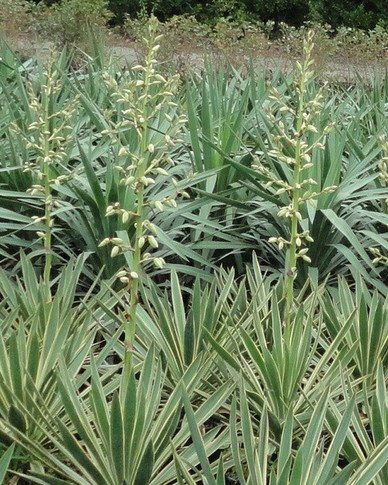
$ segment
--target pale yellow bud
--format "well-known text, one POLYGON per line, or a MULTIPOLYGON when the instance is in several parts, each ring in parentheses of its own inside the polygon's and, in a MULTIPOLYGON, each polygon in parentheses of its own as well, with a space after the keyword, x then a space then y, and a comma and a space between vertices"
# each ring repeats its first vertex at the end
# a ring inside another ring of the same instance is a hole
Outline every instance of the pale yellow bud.
POLYGON ((158 167, 155 171, 159 174, 166 176, 170 175, 169 174, 165 169, 158 167))
POLYGON ((120 250, 121 249, 117 246, 114 246, 112 249, 111 253, 111 257, 113 258, 117 256, 119 254, 120 250))
POLYGON ((156 201, 154 202, 155 208, 156 208, 160 211, 163 211, 164 210, 163 203, 162 205, 161 201, 156 201))
POLYGON ((156 235, 156 228, 154 224, 150 223, 148 223, 147 226, 150 232, 151 232, 156 235))
POLYGON ((128 152, 126 148, 125 147, 121 147, 118 154, 119 157, 123 157, 129 154, 128 153, 128 152))
POLYGON ((156 248, 158 248, 158 243, 154 236, 148 236, 148 241, 151 247, 156 248))
POLYGON ((163 268, 164 264, 164 262, 162 258, 155 258, 154 261, 153 260, 155 266, 159 268, 163 268))
POLYGON ((98 247, 102 247, 105 246, 110 243, 111 239, 110 241, 110 238, 106 238, 102 240, 98 246, 98 247))

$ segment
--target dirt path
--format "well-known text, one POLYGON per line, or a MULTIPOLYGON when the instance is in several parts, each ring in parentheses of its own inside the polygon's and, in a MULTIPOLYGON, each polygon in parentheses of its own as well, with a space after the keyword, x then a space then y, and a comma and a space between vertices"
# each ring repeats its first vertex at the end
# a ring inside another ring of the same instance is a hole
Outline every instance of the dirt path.
MULTIPOLYGON (((278 69, 288 72, 293 69, 296 57, 277 49, 259 49, 255 52, 251 51, 249 53, 234 49, 194 48, 190 46, 177 44, 169 51, 161 48, 163 63, 180 72, 184 72, 188 69, 203 69, 205 57, 210 54, 213 61, 219 64, 231 63, 240 67, 248 66, 252 55, 255 68, 267 72, 272 72, 278 69)), ((372 83, 376 78, 384 76, 388 69, 388 57, 382 54, 374 59, 362 60, 340 56, 328 56, 323 53, 316 61, 316 69, 320 78, 353 84, 359 77, 372 83)), ((13 50, 23 58, 33 57, 46 58, 54 46, 52 42, 40 41, 28 34, 22 34, 14 38, 8 39, 9 44, 13 50)), ((106 47, 106 55, 113 58, 122 65, 133 65, 139 63, 142 57, 142 48, 134 42, 126 41, 122 39, 111 39, 106 47)))

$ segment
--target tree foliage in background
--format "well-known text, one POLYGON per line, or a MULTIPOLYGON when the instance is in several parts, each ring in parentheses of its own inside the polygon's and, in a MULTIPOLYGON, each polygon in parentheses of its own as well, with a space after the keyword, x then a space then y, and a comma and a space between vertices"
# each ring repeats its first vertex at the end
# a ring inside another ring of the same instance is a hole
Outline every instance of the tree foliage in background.
POLYGON ((331 24, 334 28, 342 25, 366 29, 374 28, 377 24, 388 26, 388 13, 385 0, 275 0, 271 2, 260 0, 217 0, 210 2, 206 0, 200 0, 189 2, 182 0, 136 0, 132 1, 126 0, 109 0, 109 7, 115 15, 116 22, 120 23, 125 14, 136 16, 153 13, 163 21, 172 16, 187 14, 194 15, 201 20, 209 22, 216 18, 223 17, 230 18, 234 20, 249 19, 255 19, 262 22, 273 21, 277 24, 283 22, 293 25, 300 26, 303 22, 312 20, 331 24))
MULTIPOLYGON (((298 27, 307 21, 315 21, 329 24, 335 28, 343 26, 365 29, 372 29, 377 25, 388 28, 388 11, 385 0, 274 0, 270 2, 262 0, 197 0, 193 1, 181 0, 108 0, 109 8, 114 15, 113 23, 118 24, 122 23, 126 15, 133 17, 149 16, 152 12, 159 20, 164 21, 175 15, 193 15, 199 20, 210 23, 221 17, 239 21, 246 20, 255 20, 261 22, 274 21, 276 25, 282 22, 298 27)), ((61 3, 65 0, 34 0, 35 2, 49 6, 61 3)))

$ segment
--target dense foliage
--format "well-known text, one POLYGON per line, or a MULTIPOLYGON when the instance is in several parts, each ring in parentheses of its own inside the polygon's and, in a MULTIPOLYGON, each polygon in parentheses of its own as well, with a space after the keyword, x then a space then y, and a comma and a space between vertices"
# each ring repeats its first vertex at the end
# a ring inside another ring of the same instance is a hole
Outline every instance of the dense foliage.
POLYGON ((293 74, 276 71, 269 79, 255 70, 216 69, 211 63, 182 79, 157 61, 160 37, 154 17, 148 26, 144 61, 129 68, 105 59, 97 37, 92 37, 94 57, 73 57, 65 51, 41 62, 32 59, 22 62, 4 45, 0 63, 0 482, 48 485, 196 485, 261 485, 386 485, 388 481, 388 274, 388 78, 376 76, 372 85, 360 80, 355 86, 323 83, 314 76, 312 33, 304 41, 304 55, 293 74))
MULTIPOLYGON (((210 23, 221 17, 226 17, 235 20, 256 20, 262 22, 273 21, 277 23, 284 22, 290 25, 300 26, 305 22, 311 20, 330 24, 334 27, 345 26, 367 29, 373 29, 378 23, 382 26, 388 26, 388 14, 385 0, 275 0, 270 2, 262 0, 216 0, 212 1, 202 0, 189 1, 181 0, 109 0, 108 6, 115 16, 115 23, 122 23, 125 15, 135 16, 154 13, 162 22, 175 15, 194 15, 201 20, 210 23)), ((47 5, 57 4, 59 0, 44 0, 47 5)), ((85 0, 81 3, 86 3, 91 0, 85 0)), ((60 0, 64 3, 70 0, 60 0)))

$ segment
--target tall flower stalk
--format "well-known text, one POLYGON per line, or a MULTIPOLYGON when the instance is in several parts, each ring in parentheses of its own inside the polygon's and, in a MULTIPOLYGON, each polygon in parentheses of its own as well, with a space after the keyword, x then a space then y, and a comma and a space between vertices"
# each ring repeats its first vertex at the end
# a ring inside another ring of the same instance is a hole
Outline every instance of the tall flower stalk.
POLYGON ((308 231, 303 229, 301 224, 302 220, 301 206, 321 194, 332 192, 336 187, 327 187, 320 192, 314 192, 312 188, 318 183, 308 176, 307 172, 312 166, 312 152, 316 149, 324 149, 323 141, 332 126, 327 126, 321 134, 313 124, 317 111, 321 109, 325 86, 321 87, 313 99, 307 100, 307 87, 309 82, 314 76, 312 55, 314 34, 310 30, 304 41, 304 60, 297 63, 298 74, 295 84, 296 102, 294 103, 283 96, 275 89, 271 89, 271 99, 275 101, 278 106, 277 114, 285 118, 279 120, 273 112, 267 112, 267 116, 279 132, 271 137, 273 147, 269 152, 276 162, 283 164, 291 168, 291 179, 281 179, 274 177, 273 173, 258 161, 254 167, 266 175, 269 180, 267 188, 272 186, 277 188, 275 195, 287 194, 289 203, 278 211, 278 216, 289 219, 289 238, 277 237, 270 238, 269 242, 277 244, 280 249, 287 248, 285 274, 284 299, 285 297, 284 323, 289 324, 292 313, 294 296, 294 283, 297 273, 297 265, 298 259, 310 264, 307 244, 313 240, 308 231), (310 141, 311 133, 315 134, 314 141, 310 141))
POLYGON ((117 145, 118 169, 122 177, 120 183, 136 197, 135 210, 128 210, 118 202, 113 202, 107 207, 106 216, 120 216, 123 224, 133 224, 135 228, 135 236, 129 245, 118 237, 104 239, 99 245, 112 244, 111 257, 126 253, 130 253, 131 266, 117 273, 121 282, 127 285, 128 290, 127 301, 128 309, 124 332, 125 348, 122 390, 125 393, 133 365, 133 353, 135 341, 137 312, 139 301, 139 280, 141 280, 143 264, 152 262, 156 267, 162 268, 165 262, 162 258, 152 256, 152 250, 158 248, 155 227, 147 217, 148 213, 162 211, 167 207, 175 207, 178 193, 175 180, 169 170, 176 164, 169 155, 172 147, 181 142, 179 138, 182 126, 186 122, 186 118, 178 113, 178 106, 173 99, 177 95, 179 84, 178 75, 167 79, 156 71, 157 62, 156 58, 161 38, 157 33, 158 21, 152 16, 149 25, 148 39, 144 39, 147 49, 144 65, 138 65, 131 69, 138 74, 131 79, 119 83, 109 75, 105 75, 105 82, 111 90, 111 95, 114 101, 111 111, 110 129, 102 133, 111 137, 113 143, 117 145), (148 187, 156 183, 172 186, 171 195, 160 198, 149 195, 148 187))
POLYGON ((36 233, 43 240, 44 254, 43 283, 47 293, 47 298, 51 299, 50 285, 53 254, 52 249, 55 219, 55 210, 60 207, 60 202, 55 199, 53 188, 65 182, 73 174, 59 175, 58 166, 65 166, 64 161, 67 156, 66 148, 74 140, 73 133, 72 119, 78 107, 78 97, 74 98, 61 109, 57 109, 57 99, 61 92, 62 86, 60 75, 53 62, 49 62, 47 69, 43 74, 44 78, 40 94, 36 93, 30 84, 29 91, 29 105, 32 122, 28 125, 25 133, 16 125, 12 126, 24 140, 30 153, 30 160, 25 163, 24 171, 31 173, 34 182, 28 192, 34 195, 40 195, 44 205, 44 216, 33 216, 33 222, 39 225, 43 228, 36 233))
MULTIPOLYGON (((380 136, 379 140, 382 147, 383 155, 378 165, 380 182, 384 187, 388 187, 388 142, 385 136, 380 136)), ((369 250, 373 257, 373 264, 382 264, 388 267, 388 258, 385 247, 385 252, 382 248, 374 247, 370 247, 369 250)), ((382 208, 384 213, 388 213, 388 199, 382 201, 382 208)))

